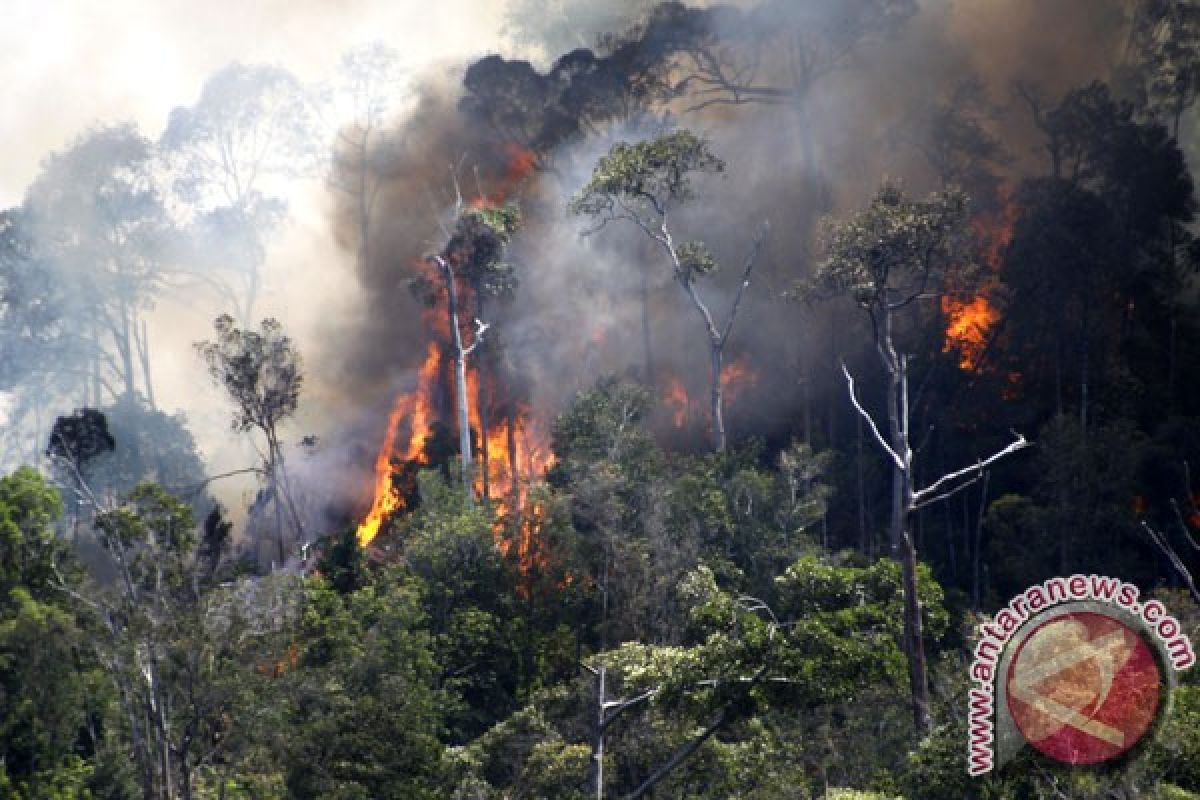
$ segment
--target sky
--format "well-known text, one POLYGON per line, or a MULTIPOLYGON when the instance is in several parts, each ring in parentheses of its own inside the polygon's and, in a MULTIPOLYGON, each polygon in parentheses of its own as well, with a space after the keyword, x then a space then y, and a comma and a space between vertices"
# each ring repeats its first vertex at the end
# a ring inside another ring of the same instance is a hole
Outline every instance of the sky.
POLYGON ((330 73, 342 51, 379 38, 401 51, 406 61, 416 69, 439 63, 452 64, 495 48, 505 6, 501 0, 258 0, 4 0, 4 23, 0 28, 0 81, 5 87, 5 111, 0 117, 0 138, 5 156, 0 161, 0 204, 16 205, 47 152, 60 148, 93 123, 134 120, 150 137, 158 136, 172 107, 194 103, 206 76, 231 61, 276 63, 311 81, 330 73))
MULTIPOLYGON (((330 78, 343 52, 379 39, 398 51, 413 75, 457 68, 500 47, 505 5, 501 0, 162 0, 5 0, 0 40, 0 80, 6 88, 4 113, 0 114, 0 208, 18 205, 46 155, 64 148, 90 127, 132 120, 152 140, 160 136, 172 108, 194 104, 207 77, 232 61, 278 64, 308 83, 330 78)), ((267 252, 262 299, 256 314, 281 319, 304 356, 307 371, 314 376, 336 369, 337 354, 326 347, 333 327, 353 318, 363 304, 353 273, 353 257, 333 240, 330 190, 318 179, 290 192, 290 218, 267 252)), ((206 298, 163 296, 149 318, 155 391, 160 410, 184 414, 211 472, 240 468, 256 459, 249 440, 229 434, 230 402, 208 381, 192 343, 211 336, 212 319, 225 310, 206 298)), ((321 381, 313 380, 290 432, 292 438, 328 430, 337 399, 320 396, 321 381)), ((254 485, 247 481, 233 490, 248 499, 254 485)))

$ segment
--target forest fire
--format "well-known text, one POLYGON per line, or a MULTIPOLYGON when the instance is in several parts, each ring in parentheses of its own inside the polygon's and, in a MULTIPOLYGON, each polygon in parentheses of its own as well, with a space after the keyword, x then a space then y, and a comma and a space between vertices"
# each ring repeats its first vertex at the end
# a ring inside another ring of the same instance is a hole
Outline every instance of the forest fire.
POLYGON ((663 403, 671 415, 672 423, 675 428, 683 428, 686 422, 689 408, 689 399, 685 388, 681 380, 674 376, 670 376, 663 399, 663 403))
POLYGON ((959 368, 971 373, 980 367, 990 331, 999 318, 999 313, 984 293, 973 298, 963 301, 950 296, 943 297, 941 303, 943 313, 947 316, 946 339, 942 352, 956 351, 959 355, 959 368))
POLYGON ((941 309, 946 318, 944 353, 957 352, 959 356, 959 368, 967 373, 980 370, 991 334, 1002 315, 994 300, 996 276, 1001 273, 1005 251, 1012 240, 1019 211, 1009 187, 1005 186, 999 190, 1000 205, 997 210, 979 215, 972 223, 980 257, 987 271, 983 285, 974 296, 964 297, 948 294, 941 298, 941 309))
MULTIPOLYGON (((357 531, 359 543, 365 547, 374 539, 389 516, 405 508, 405 501, 394 486, 399 464, 409 463, 428 464, 424 446, 435 420, 443 416, 450 420, 449 412, 440 408, 437 400, 439 389, 450 376, 441 348, 436 342, 429 344, 426 358, 419 372, 415 392, 401 394, 395 401, 375 463, 374 497, 371 508, 357 531), (407 437, 401 440, 401 430, 407 437)), ((519 408, 486 428, 486 444, 477 454, 480 466, 475 483, 476 493, 494 501, 500 515, 524 505, 529 485, 554 463, 547 434, 528 408, 519 408), (483 471, 484 464, 487 469, 485 482, 483 471)), ((485 428, 481 421, 480 409, 493 393, 480 391, 478 370, 470 370, 468 374, 468 389, 472 402, 470 412, 471 426, 476 435, 485 428)))
POLYGON ((725 398, 732 403, 747 389, 758 384, 759 377, 758 372, 749 367, 744 357, 738 357, 722 367, 720 375, 721 384, 724 390, 725 398))
POLYGON ((424 460, 423 445, 429 432, 432 415, 432 388, 437 379, 441 360, 440 350, 435 344, 430 343, 425 361, 419 371, 416 391, 411 394, 401 394, 397 399, 390 414, 383 442, 376 458, 373 502, 368 514, 356 531, 359 544, 365 547, 377 536, 382 524, 387 517, 404 506, 404 500, 397 492, 393 483, 395 458, 403 461, 424 460), (397 448, 397 437, 400 427, 407 419, 408 425, 407 443, 403 449, 397 448))
MULTIPOLYGON (((550 566, 548 555, 540 540, 540 536, 546 517, 546 508, 541 502, 533 502, 523 511, 518 522, 514 537, 509 539, 497 538, 497 545, 503 555, 514 559, 521 575, 528 579, 536 574, 545 572, 550 566)), ((524 580, 518 587, 518 594, 524 598, 528 598, 531 590, 530 580, 524 580)))
POLYGON ((529 484, 540 477, 553 463, 554 459, 544 427, 535 420, 532 410, 527 406, 516 404, 509 413, 489 415, 491 424, 485 426, 480 409, 487 408, 495 411, 494 399, 498 393, 494 384, 481 391, 479 372, 471 369, 468 373, 468 394, 475 399, 470 409, 471 428, 477 433, 487 430, 479 454, 480 466, 475 479, 475 488, 479 495, 493 501, 501 515, 514 508, 521 508, 524 504, 529 484))
POLYGON ((509 201, 512 191, 521 185, 532 173, 538 164, 537 154, 514 143, 508 143, 502 147, 505 155, 505 165, 499 181, 500 187, 490 193, 484 193, 481 187, 476 197, 470 201, 469 206, 475 210, 500 206, 509 201))
MULTIPOLYGON (((424 446, 434 420, 441 418, 451 427, 455 416, 446 405, 453 391, 441 391, 454 382, 450 353, 452 321, 449 315, 432 307, 423 314, 430 341, 414 393, 399 395, 389 416, 388 425, 375 462, 373 504, 357 532, 359 543, 365 547, 376 537, 388 517, 406 506, 395 484, 398 463, 428 464, 424 446), (398 435, 407 419, 407 439, 404 447, 399 446, 398 435)), ((527 485, 554 461, 541 426, 532 421, 529 407, 509 408, 502 414, 494 412, 495 398, 505 393, 498 391, 493 373, 481 383, 479 366, 476 361, 487 357, 482 351, 470 360, 466 369, 470 424, 480 465, 475 478, 474 490, 486 500, 497 497, 500 514, 523 505, 527 485)), ((503 145, 504 163, 496 180, 499 188, 486 193, 476 172, 477 196, 466 204, 472 210, 500 207, 538 165, 536 153, 514 144, 503 145)), ((429 259, 416 259, 411 267, 428 287, 439 287, 443 279, 433 268, 429 259)), ((471 283, 456 275, 454 285, 461 302, 469 306, 475 300, 471 283)))
MULTIPOLYGON (((733 404, 749 388, 758 384, 760 374, 749 366, 744 356, 740 356, 721 367, 720 378, 726 404, 733 404)), ((683 381, 677 375, 668 375, 661 399, 661 404, 669 415, 673 428, 684 429, 692 413, 692 399, 683 381)), ((703 408, 708 409, 706 400, 703 408)))

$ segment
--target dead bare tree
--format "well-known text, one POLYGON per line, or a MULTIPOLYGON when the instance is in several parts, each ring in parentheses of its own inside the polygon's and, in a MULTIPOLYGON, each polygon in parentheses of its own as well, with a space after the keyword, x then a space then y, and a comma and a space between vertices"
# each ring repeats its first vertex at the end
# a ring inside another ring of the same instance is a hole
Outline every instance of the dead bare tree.
POLYGON ((478 319, 474 319, 475 329, 473 341, 470 345, 465 345, 460 323, 457 275, 447 259, 439 255, 431 256, 431 261, 437 265, 444 281, 448 299, 448 313, 454 351, 457 421, 459 434, 463 491, 469 503, 474 499, 472 482, 473 472, 473 460, 466 372, 467 359, 480 345, 488 326, 478 319))
MULTIPOLYGON (((446 241, 440 252, 426 258, 437 270, 440 287, 424 276, 419 276, 411 282, 410 287, 430 305, 437 303, 444 290, 446 296, 449 331, 455 367, 456 413, 460 447, 463 490, 468 502, 474 502, 474 464, 467 377, 467 361, 484 343, 489 324, 481 319, 484 293, 503 294, 511 291, 515 283, 511 276, 511 267, 503 259, 506 247, 520 224, 520 214, 513 205, 488 205, 481 187, 477 204, 469 206, 465 203, 458 178, 458 167, 451 167, 451 177, 454 190, 453 227, 441 225, 446 241), (463 316, 472 316, 473 332, 469 344, 463 330, 463 316), (464 292, 472 298, 475 314, 471 315, 464 301, 464 292)), ((486 444, 487 430, 479 433, 486 444)))
POLYGON ((888 379, 885 402, 887 418, 886 436, 858 398, 852 374, 843 362, 841 366, 852 404, 890 463, 893 478, 889 532, 892 557, 901 564, 905 601, 904 647, 909 665, 912 710, 916 728, 922 736, 932 728, 921 606, 917 590, 917 555, 910 525, 917 511, 952 496, 981 479, 992 464, 1030 445, 1024 437, 1014 432, 1014 440, 1004 448, 961 469, 943 475, 922 488, 918 488, 910 438, 909 355, 897 349, 897 315, 921 299, 938 297, 946 269, 963 263, 959 238, 966 221, 966 197, 957 191, 933 195, 925 201, 908 200, 897 187, 885 184, 867 209, 840 223, 827 222, 824 233, 826 256, 812 281, 798 288, 800 296, 817 297, 848 294, 867 315, 872 325, 874 346, 888 379))

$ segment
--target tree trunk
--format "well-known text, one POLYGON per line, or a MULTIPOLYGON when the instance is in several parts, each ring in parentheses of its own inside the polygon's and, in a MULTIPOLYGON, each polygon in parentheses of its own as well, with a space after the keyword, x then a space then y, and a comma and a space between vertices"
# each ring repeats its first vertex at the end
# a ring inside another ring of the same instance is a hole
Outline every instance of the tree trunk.
MULTIPOLYGON (((509 463, 508 467, 510 475, 510 511, 519 514, 520 487, 519 483, 520 479, 516 431, 516 414, 515 409, 510 403, 507 418, 507 442, 509 463)), ((517 526, 519 527, 520 521, 518 515, 517 526)))
POLYGON ((152 410, 156 410, 156 402, 153 388, 147 327, 144 318, 140 323, 140 334, 139 328, 135 328, 135 338, 145 386, 147 403, 152 410))
POLYGON ((277 466, 274 462, 274 456, 272 447, 271 463, 268 468, 271 498, 275 516, 278 566, 282 567, 286 560, 286 548, 285 543, 282 500, 277 470, 277 466))
POLYGON ((295 530, 295 541, 300 542, 305 539, 304 527, 292 494, 289 477, 283 452, 275 429, 271 427, 268 432, 269 445, 274 453, 273 458, 274 468, 277 474, 276 489, 281 495, 291 517, 295 530))
POLYGON ((462 479, 464 495, 468 503, 474 503, 474 492, 472 482, 473 463, 466 375, 466 350, 463 343, 459 320, 458 292, 454 273, 447 261, 439 257, 437 262, 441 268, 448 293, 449 321, 453 340, 456 389, 456 399, 460 445, 462 479))
POLYGON ((121 363, 122 379, 124 386, 124 394, 132 401, 136 395, 136 377, 133 356, 133 336, 131 330, 130 312, 123 307, 121 311, 120 330, 116 332, 114 337, 121 363))
POLYGON ((901 561, 904 595, 904 633, 909 671, 912 711, 917 734, 922 737, 928 734, 932 727, 926 660, 923 643, 923 628, 917 578, 917 554, 908 525, 902 534, 901 561))
POLYGON ((713 443, 715 452, 723 452, 726 448, 726 434, 723 416, 723 391, 722 380, 723 342, 712 340, 710 344, 710 394, 713 443))
POLYGON ((644 382, 649 386, 653 386, 655 373, 653 360, 649 301, 649 282, 647 270, 642 268, 640 289, 642 337, 644 364, 644 382))
POLYGON ((980 567, 981 563, 981 548, 984 517, 987 505, 987 500, 990 477, 990 472, 984 472, 978 515, 977 514, 972 551, 972 608, 979 612, 981 605, 980 567))
POLYGON ((456 345, 455 362, 456 390, 462 473, 462 480, 465 495, 469 502, 473 499, 472 473, 473 467, 472 448, 466 380, 466 360, 460 345, 456 345))
POLYGON ((906 356, 897 354, 892 340, 891 310, 884 308, 881 317, 881 338, 878 343, 880 355, 889 374, 889 394, 887 405, 891 448, 902 464, 893 463, 893 474, 890 531, 892 557, 901 563, 904 603, 904 647, 909 669, 912 714, 917 734, 923 737, 931 730, 927 671, 923 639, 921 610, 917 582, 917 555, 910 525, 914 483, 909 435, 909 412, 906 356))
MULTIPOLYGON (((488 363, 486 350, 476 355, 477 373, 477 391, 476 404, 478 409, 480 446, 481 496, 485 504, 490 503, 490 457, 488 443, 490 429, 489 406, 488 396, 490 392, 487 367, 488 363)), ((484 296, 483 287, 477 284, 474 289, 479 320, 485 319, 484 296)))
POLYGON ((368 128, 362 135, 359 144, 359 166, 360 170, 358 192, 358 219, 360 240, 359 245, 359 261, 362 274, 366 274, 369 254, 369 230, 371 205, 367 180, 368 168, 368 138, 370 134, 368 128))
POLYGON ((593 734, 591 761, 591 782, 595 800, 604 800, 604 779, 605 719, 606 685, 606 667, 602 664, 598 669, 596 677, 597 683, 597 694, 595 728, 593 734))
POLYGON ((863 455, 863 437, 862 418, 856 416, 856 478, 857 518, 859 530, 859 545, 861 552, 869 558, 873 555, 868 536, 868 530, 866 508, 865 478, 863 455))

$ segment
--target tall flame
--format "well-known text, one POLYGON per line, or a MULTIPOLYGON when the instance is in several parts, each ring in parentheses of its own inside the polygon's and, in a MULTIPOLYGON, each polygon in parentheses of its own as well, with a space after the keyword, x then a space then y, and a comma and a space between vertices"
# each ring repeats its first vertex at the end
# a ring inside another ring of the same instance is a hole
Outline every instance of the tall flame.
POLYGON ((948 294, 941 299, 941 309, 946 318, 945 340, 942 352, 958 352, 959 366, 963 371, 974 372, 980 370, 991 332, 1001 316, 993 297, 1005 250, 1011 242, 1019 211, 1008 186, 1000 190, 1001 205, 998 211, 981 215, 972 222, 978 245, 978 251, 991 276, 974 296, 948 294))
MULTIPOLYGON (((426 358, 420 370, 416 391, 398 396, 389 415, 387 428, 375 461, 373 502, 369 512, 356 531, 360 544, 365 547, 376 537, 387 517, 404 508, 404 499, 395 489, 396 462, 427 463, 423 448, 436 412, 448 409, 435 409, 433 400, 438 382, 443 379, 441 349, 436 342, 449 340, 449 318, 442 312, 430 310, 424 316, 432 338, 426 358), (408 437, 405 446, 399 447, 399 437, 406 419, 408 437)), ((532 423, 528 409, 523 409, 515 423, 510 419, 492 420, 482 445, 488 465, 487 493, 501 498, 500 511, 504 513, 510 498, 523 505, 526 484, 544 471, 552 462, 547 437, 541 426, 532 423)), ((481 193, 469 203, 476 209, 502 205, 539 164, 536 153, 514 144, 504 146, 504 167, 496 190, 489 194, 481 193)), ((479 374, 472 363, 468 372, 468 394, 471 398, 470 423, 476 433, 483 431, 479 408, 489 400, 480 385, 479 374)), ((469 303, 470 286, 460 285, 460 302, 469 303)), ((422 259, 414 263, 414 269, 429 273, 429 263, 422 259)), ((484 481, 482 473, 477 477, 476 490, 483 494, 484 481)), ((427 275, 435 286, 439 284, 441 275, 427 275)))
POLYGON ((958 351, 959 356, 959 368, 965 371, 976 371, 980 366, 991 328, 999 318, 999 312, 993 307, 985 293, 968 300, 959 300, 951 296, 944 296, 941 301, 942 311, 947 316, 946 339, 942 352, 958 351))
POLYGON ((675 428, 683 428, 686 422, 689 408, 689 398, 685 387, 680 379, 674 376, 670 376, 667 385, 663 403, 672 415, 672 423, 675 428))
POLYGON ((411 394, 401 394, 396 400, 390 413, 384 438, 375 461, 375 476, 373 502, 370 510, 356 531, 359 544, 365 547, 377 536, 381 526, 386 518, 403 507, 404 501, 393 485, 393 459, 398 457, 401 461, 424 460, 423 446, 430 429, 432 387, 437 379, 440 363, 440 350, 434 343, 430 343, 425 361, 419 371, 416 391, 411 394), (403 449, 398 451, 397 438, 401 425, 407 418, 409 422, 407 443, 403 449))

